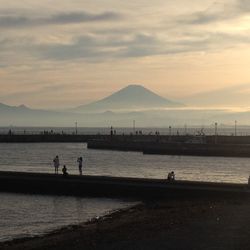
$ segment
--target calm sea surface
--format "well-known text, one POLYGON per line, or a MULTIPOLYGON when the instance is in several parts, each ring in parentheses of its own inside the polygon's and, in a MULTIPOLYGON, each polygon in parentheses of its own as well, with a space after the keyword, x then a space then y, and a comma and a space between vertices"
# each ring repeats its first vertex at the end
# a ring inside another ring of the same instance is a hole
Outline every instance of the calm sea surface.
MULTIPOLYGON (((42 172, 53 173, 54 170, 52 162, 55 155, 59 155, 61 164, 66 164, 70 174, 78 174, 77 162, 77 157, 84 156, 84 163, 83 170, 85 174, 92 175, 104 175, 155 178, 166 178, 168 172, 174 170, 178 179, 245 183, 250 173, 250 159, 246 158, 235 158, 213 157, 143 155, 142 153, 99 150, 87 150, 86 144, 76 143, 50 143, 14 144, 0 143, 0 170, 36 172, 42 172)), ((128 206, 132 204, 132 202, 109 199, 82 198, 30 195, 10 194, 0 193, 0 241, 26 236, 41 234, 64 226, 83 222, 93 217, 102 215, 112 210, 128 206)))
POLYGON ((77 158, 83 156, 84 160, 83 169, 84 173, 90 175, 102 175, 138 177, 155 178, 165 178, 170 170, 174 170, 178 179, 231 182, 235 182, 242 183, 246 182, 250 172, 250 159, 246 158, 205 157, 187 156, 148 155, 144 155, 138 152, 128 152, 101 150, 91 150, 87 149, 86 144, 76 143, 33 143, 29 144, 21 143, 16 144, 0 143, 0 170, 16 171, 39 172, 53 173, 54 170, 52 161, 55 156, 59 155, 61 165, 65 163, 70 174, 78 174, 77 158))
POLYGON ((18 194, 0 193, 0 197, 1 201, 0 206, 0 241, 5 241, 17 238, 28 237, 38 235, 42 235, 56 229, 70 225, 74 225, 88 220, 94 217, 104 215, 113 210, 126 207, 133 204, 132 202, 127 202, 113 199, 95 198, 80 198, 61 196, 26 195, 18 194))

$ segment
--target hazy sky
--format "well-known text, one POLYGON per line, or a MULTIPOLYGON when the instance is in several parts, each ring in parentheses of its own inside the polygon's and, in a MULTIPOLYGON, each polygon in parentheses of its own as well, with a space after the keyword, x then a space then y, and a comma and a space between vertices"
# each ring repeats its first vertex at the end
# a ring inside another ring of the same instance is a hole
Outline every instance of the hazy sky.
POLYGON ((249 72, 250 58, 250 0, 225 0, 221 1, 203 0, 156 0, 152 1, 146 0, 129 1, 119 0, 39 0, 0 0, 0 102, 12 105, 25 104, 32 107, 67 107, 80 105, 105 96, 129 84, 135 83, 144 85, 157 93, 170 98, 180 100, 185 97, 199 92, 210 91, 239 85, 250 86, 250 76, 249 72))

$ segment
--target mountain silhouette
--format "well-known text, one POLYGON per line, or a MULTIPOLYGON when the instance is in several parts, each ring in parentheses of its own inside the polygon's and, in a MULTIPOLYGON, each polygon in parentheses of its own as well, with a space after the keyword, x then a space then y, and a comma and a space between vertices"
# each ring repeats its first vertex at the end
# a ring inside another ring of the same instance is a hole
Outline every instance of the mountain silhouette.
POLYGON ((30 109, 24 105, 23 104, 18 106, 11 106, 1 103, 0 104, 0 111, 3 112, 17 111, 18 112, 23 111, 27 111, 32 110, 30 109))
POLYGON ((150 90, 140 85, 130 85, 116 92, 105 98, 95 102, 86 105, 82 105, 72 110, 82 112, 95 112, 111 110, 122 110, 145 109, 153 108, 174 107, 180 107, 184 106, 183 104, 169 100, 156 94, 150 90))
POLYGON ((47 110, 35 109, 30 108, 23 105, 17 106, 11 106, 0 103, 0 126, 9 126, 30 127, 34 126, 43 127, 74 127, 77 120, 79 127, 105 127, 109 126, 122 127, 131 127, 131 121, 136 120, 137 127, 168 127, 169 125, 182 127, 185 124, 200 126, 200 124, 209 125, 214 124, 214 121, 218 121, 221 123, 230 124, 236 120, 240 121, 243 124, 249 124, 250 120, 250 112, 229 112, 223 109, 194 109, 190 108, 180 109, 176 108, 162 109, 161 108, 152 110, 153 109, 134 111, 136 110, 119 112, 112 111, 98 112, 84 112, 86 113, 47 110))

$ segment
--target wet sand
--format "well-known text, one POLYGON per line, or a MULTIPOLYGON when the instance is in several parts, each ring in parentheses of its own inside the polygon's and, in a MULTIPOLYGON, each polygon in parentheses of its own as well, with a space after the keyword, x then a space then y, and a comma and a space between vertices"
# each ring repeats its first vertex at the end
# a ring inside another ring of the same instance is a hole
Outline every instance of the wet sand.
POLYGON ((182 199, 176 200, 147 201, 126 210, 121 210, 97 220, 93 220, 82 225, 65 228, 42 237, 38 237, 31 239, 22 239, 0 244, 0 249, 9 250, 19 249, 26 250, 37 249, 42 250, 73 249, 71 250, 90 249, 158 249, 223 249, 227 250, 234 249, 250 249, 250 199, 236 198, 227 199, 217 198, 205 198, 182 199))

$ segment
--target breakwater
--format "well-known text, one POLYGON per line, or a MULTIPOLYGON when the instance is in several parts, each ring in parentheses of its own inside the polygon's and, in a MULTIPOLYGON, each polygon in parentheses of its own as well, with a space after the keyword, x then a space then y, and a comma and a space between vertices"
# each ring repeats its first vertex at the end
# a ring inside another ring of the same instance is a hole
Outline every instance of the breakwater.
POLYGON ((98 139, 98 140, 102 139, 103 140, 107 139, 108 135, 90 135, 62 134, 28 134, 30 135, 22 134, 10 134, 12 135, 6 134, 1 134, 0 137, 0 143, 32 143, 53 142, 86 142, 90 140, 94 140, 98 139))
POLYGON ((13 172, 0 172, 0 192, 10 192, 33 193, 44 194, 61 195, 111 197, 144 198, 159 198, 181 196, 186 197, 210 195, 216 196, 217 195, 243 195, 248 197, 250 195, 250 191, 247 184, 239 184, 221 183, 186 181, 176 181, 170 182, 163 179, 153 179, 137 178, 119 177, 97 176, 81 176, 71 175, 67 177, 60 175, 37 173, 13 172))
POLYGON ((205 156, 211 156, 234 157, 250 157, 250 145, 223 144, 195 144, 175 143, 167 144, 160 144, 150 145, 145 147, 144 146, 142 150, 144 154, 151 154, 182 155, 205 156))
POLYGON ((123 150, 128 151, 139 151, 145 154, 158 154, 181 155, 213 156, 238 157, 250 157, 250 136, 203 136, 177 135, 173 136, 161 135, 103 135, 99 134, 93 135, 63 134, 49 133, 44 134, 4 134, 0 135, 0 143, 44 143, 48 142, 55 143, 60 142, 70 143, 74 142, 83 143, 88 143, 88 148, 93 149, 123 150))
POLYGON ((174 142, 186 143, 190 142, 195 143, 220 144, 250 144, 250 136, 242 136, 212 135, 203 136, 185 135, 160 135, 144 134, 140 135, 130 134, 121 134, 112 136, 107 134, 77 134, 55 133, 46 133, 26 134, 24 133, 20 134, 10 133, 5 134, 0 134, 0 142, 16 143, 21 142, 23 143, 28 142, 87 142, 91 140, 113 141, 120 142, 133 142, 144 143, 159 142, 163 143, 174 142))
POLYGON ((156 136, 150 139, 149 138, 135 137, 127 137, 123 138, 119 137, 108 137, 105 139, 97 139, 88 141, 88 148, 93 149, 123 150, 124 151, 137 151, 142 152, 145 154, 156 154, 179 155, 209 156, 239 157, 250 157, 250 137, 246 136, 204 136, 200 137, 188 136, 176 136, 172 137, 160 136, 156 136))

